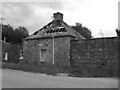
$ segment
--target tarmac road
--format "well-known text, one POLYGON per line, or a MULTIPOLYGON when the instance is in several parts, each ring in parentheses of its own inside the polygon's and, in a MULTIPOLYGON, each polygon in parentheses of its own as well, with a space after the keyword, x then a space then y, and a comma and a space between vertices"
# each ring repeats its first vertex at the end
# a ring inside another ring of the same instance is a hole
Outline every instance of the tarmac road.
POLYGON ((118 88, 118 81, 117 79, 105 78, 78 78, 74 77, 60 76, 55 76, 47 75, 36 73, 31 73, 25 72, 14 70, 7 69, 3 69, 2 72, 2 88, 118 88))

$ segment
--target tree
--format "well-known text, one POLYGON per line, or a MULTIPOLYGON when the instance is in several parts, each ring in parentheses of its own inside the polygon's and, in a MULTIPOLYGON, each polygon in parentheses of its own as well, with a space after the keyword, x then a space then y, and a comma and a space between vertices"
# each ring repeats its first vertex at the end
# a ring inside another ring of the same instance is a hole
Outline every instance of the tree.
POLYGON ((2 39, 3 41, 5 37, 6 38, 6 42, 12 43, 11 42, 13 41, 14 31, 13 27, 8 24, 9 25, 2 25, 2 39))
POLYGON ((19 27, 15 29, 15 43, 22 43, 23 39, 29 36, 29 32, 28 31, 25 27, 19 26, 19 27))
POLYGON ((29 36, 29 34, 28 30, 24 27, 20 26, 14 30, 13 27, 8 24, 9 25, 2 25, 2 39, 3 41, 5 37, 6 38, 6 42, 13 43, 21 44, 24 38, 27 38, 25 37, 29 36))
POLYGON ((116 29, 117 36, 120 36, 120 30, 118 29, 116 29))
POLYGON ((82 27, 82 24, 78 23, 76 23, 76 26, 72 26, 72 28, 82 35, 84 37, 87 39, 88 39, 92 38, 91 33, 91 31, 86 27, 82 27))

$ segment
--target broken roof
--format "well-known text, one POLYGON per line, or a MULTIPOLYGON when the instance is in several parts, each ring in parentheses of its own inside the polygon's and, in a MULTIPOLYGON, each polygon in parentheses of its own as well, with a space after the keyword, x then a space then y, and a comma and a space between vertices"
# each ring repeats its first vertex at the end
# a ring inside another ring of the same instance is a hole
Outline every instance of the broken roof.
POLYGON ((51 22, 46 25, 42 28, 31 35, 24 39, 27 39, 25 40, 30 39, 42 38, 46 37, 44 38, 48 37, 52 37, 55 36, 53 37, 62 36, 68 36, 66 35, 72 36, 76 38, 85 39, 85 38, 71 27, 68 25, 62 20, 63 18, 63 16, 61 20, 61 18, 60 15, 62 14, 57 12, 56 14, 60 14, 59 17, 57 17, 57 20, 55 15, 55 19, 51 22))

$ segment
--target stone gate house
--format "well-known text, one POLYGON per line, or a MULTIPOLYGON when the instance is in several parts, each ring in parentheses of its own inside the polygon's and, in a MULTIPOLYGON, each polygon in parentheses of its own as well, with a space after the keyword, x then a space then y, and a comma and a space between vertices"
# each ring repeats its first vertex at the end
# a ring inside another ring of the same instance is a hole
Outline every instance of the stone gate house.
POLYGON ((52 64, 59 66, 66 66, 70 65, 70 41, 74 39, 80 39, 78 40, 85 39, 85 38, 73 29, 63 21, 63 14, 58 12, 53 14, 54 18, 53 20, 42 28, 31 35, 24 40, 23 53, 24 61, 27 62, 39 64, 45 64, 54 65, 52 64))

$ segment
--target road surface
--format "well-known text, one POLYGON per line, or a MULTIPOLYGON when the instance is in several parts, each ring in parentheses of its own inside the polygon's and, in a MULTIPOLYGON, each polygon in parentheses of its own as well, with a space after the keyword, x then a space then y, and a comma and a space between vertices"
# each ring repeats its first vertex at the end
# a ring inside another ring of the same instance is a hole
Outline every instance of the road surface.
POLYGON ((36 73, 31 73, 14 70, 4 69, 2 71, 2 88, 118 88, 118 81, 117 79, 99 78, 79 78, 63 76, 55 76, 47 75, 36 73))

